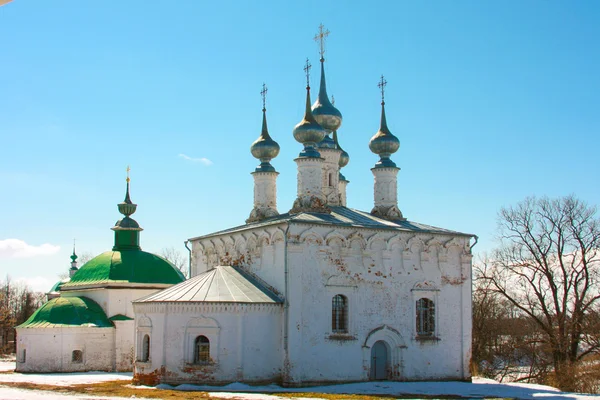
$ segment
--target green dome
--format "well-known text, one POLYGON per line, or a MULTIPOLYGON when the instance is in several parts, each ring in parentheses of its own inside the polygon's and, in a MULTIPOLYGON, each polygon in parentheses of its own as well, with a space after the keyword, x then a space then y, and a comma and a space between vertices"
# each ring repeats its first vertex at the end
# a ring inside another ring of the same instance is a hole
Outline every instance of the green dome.
POLYGON ((114 250, 102 253, 85 264, 77 271, 68 283, 63 284, 61 289, 77 288, 79 286, 116 283, 164 284, 176 284, 185 280, 183 274, 174 266, 170 262, 159 256, 139 250, 114 250))
POLYGON ((58 297, 49 301, 42 306, 26 321, 17 328, 42 328, 65 327, 113 327, 112 322, 108 319, 100 306, 92 300, 86 297, 58 297))
POLYGON ((62 286, 63 285, 68 282, 69 282, 70 278, 66 278, 55 283, 50 290, 49 293, 58 292, 59 292, 62 286))

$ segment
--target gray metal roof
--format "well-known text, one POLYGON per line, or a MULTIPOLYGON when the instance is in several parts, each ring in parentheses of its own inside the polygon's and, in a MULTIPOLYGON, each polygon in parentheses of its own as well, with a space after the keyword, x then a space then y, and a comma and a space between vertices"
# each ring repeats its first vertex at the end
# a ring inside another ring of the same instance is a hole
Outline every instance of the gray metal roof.
POLYGON ((282 303, 281 299, 255 279, 238 268, 230 266, 218 266, 212 269, 176 285, 136 301, 134 303, 165 302, 216 302, 239 303, 282 303))
POLYGON ((296 214, 285 213, 263 221, 247 224, 190 239, 193 240, 225 234, 232 233, 243 230, 282 223, 308 223, 348 227, 352 227, 393 230, 398 231, 444 234, 466 236, 472 237, 476 235, 436 227, 416 222, 404 220, 395 220, 391 221, 376 217, 367 212, 357 210, 341 206, 330 206, 331 214, 319 213, 312 213, 304 212, 296 214))

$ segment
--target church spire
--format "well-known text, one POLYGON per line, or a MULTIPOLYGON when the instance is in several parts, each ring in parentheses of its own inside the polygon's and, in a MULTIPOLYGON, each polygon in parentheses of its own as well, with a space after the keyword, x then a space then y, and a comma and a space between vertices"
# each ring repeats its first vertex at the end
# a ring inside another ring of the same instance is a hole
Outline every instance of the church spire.
MULTIPOLYGON (((342 120, 342 116, 339 110, 335 108, 333 104, 329 100, 327 93, 325 73, 324 64, 325 60, 324 56, 325 52, 325 39, 329 36, 330 32, 324 28, 323 24, 320 24, 319 31, 313 39, 319 43, 320 62, 321 72, 319 92, 316 100, 312 107, 312 111, 315 119, 326 131, 328 135, 332 132, 337 130, 341 126, 342 120)), ((328 136, 324 139, 329 142, 332 139, 328 136)))
POLYGON ((261 136, 251 145, 251 152, 253 156, 261 161, 261 163, 252 174, 254 178, 254 206, 246 223, 259 221, 278 215, 276 200, 276 179, 279 173, 275 169, 270 163, 270 160, 276 157, 280 151, 280 147, 270 136, 268 132, 266 118, 266 94, 268 90, 264 82, 261 92, 263 108, 262 107, 263 116, 261 136))
POLYGON ((300 157, 308 157, 317 158, 321 156, 315 148, 316 144, 320 142, 325 136, 325 131, 314 118, 310 105, 310 74, 311 64, 307 58, 304 69, 306 76, 307 83, 306 90, 306 105, 304 119, 294 127, 293 135, 296 140, 304 145, 304 150, 300 153, 300 157))
POLYGON ((136 212, 137 204, 132 203, 130 196, 130 179, 129 175, 130 169, 128 165, 127 169, 126 188, 126 193, 124 201, 118 204, 119 212, 125 217, 118 221, 112 229, 115 233, 115 243, 112 250, 140 250, 139 241, 139 232, 143 230, 135 220, 129 217, 136 212))
POLYGON ((396 152, 399 147, 399 141, 389 130, 386 119, 385 110, 385 87, 387 83, 382 74, 378 87, 381 89, 381 104, 382 108, 380 126, 380 130, 370 139, 369 146, 372 152, 380 156, 380 159, 371 170, 374 176, 374 207, 371 212, 374 216, 390 220, 405 220, 401 212, 398 207, 397 194, 397 175, 399 170, 394 162, 390 159, 390 155, 396 152))
POLYGON ((261 92, 263 106, 262 110, 263 116, 261 133, 259 137, 251 146, 251 152, 253 156, 261 161, 261 164, 256 168, 255 172, 275 171, 274 167, 270 164, 271 159, 275 158, 279 154, 280 146, 270 137, 267 126, 266 113, 266 94, 269 90, 264 83, 261 92))
POLYGON ((77 265, 77 261, 76 261, 78 257, 76 254, 75 247, 75 238, 73 241, 73 251, 71 257, 70 255, 71 262, 71 266, 69 270, 69 277, 71 278, 78 270, 77 265))
POLYGON ((370 139, 369 146, 372 152, 380 156, 380 160, 376 163, 375 168, 383 167, 396 167, 396 165, 390 158, 391 154, 395 153, 398 149, 400 144, 398 139, 390 131, 387 125, 385 110, 385 87, 387 83, 382 74, 378 87, 381 89, 381 118, 379 131, 370 139))

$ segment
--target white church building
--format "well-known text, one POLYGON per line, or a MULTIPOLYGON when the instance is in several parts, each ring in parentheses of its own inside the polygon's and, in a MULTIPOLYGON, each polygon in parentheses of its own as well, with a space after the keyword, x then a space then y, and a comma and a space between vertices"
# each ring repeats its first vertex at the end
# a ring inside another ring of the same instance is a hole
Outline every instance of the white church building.
POLYGON ((303 145, 297 159, 297 197, 289 212, 279 213, 276 200, 276 181, 278 174, 270 162, 279 154, 279 146, 268 134, 263 94, 263 120, 261 136, 251 145, 251 154, 261 162, 254 172, 254 205, 246 224, 192 239, 191 279, 132 302, 135 315, 135 347, 134 380, 141 383, 199 383, 222 384, 238 381, 250 383, 278 382, 290 386, 373 380, 469 380, 471 349, 471 240, 476 236, 409 221, 402 215, 397 203, 397 176, 399 169, 389 157, 399 149, 399 141, 388 129, 383 98, 385 81, 381 79, 382 101, 380 128, 368 145, 380 159, 371 170, 374 176, 374 204, 370 212, 347 207, 346 187, 349 183, 339 171, 350 160, 337 141, 337 131, 342 122, 342 115, 329 100, 326 90, 323 50, 321 45, 321 82, 317 100, 311 107, 310 88, 307 83, 305 116, 293 131, 294 138, 303 145))
POLYGON ((311 107, 308 61, 305 116, 293 130, 294 138, 303 146, 297 158, 297 197, 288 212, 278 212, 276 182, 278 174, 271 162, 281 150, 267 130, 264 86, 262 134, 251 146, 251 154, 261 162, 254 171, 254 207, 243 225, 191 239, 191 277, 188 281, 169 261, 140 249, 140 225, 130 217, 136 209, 129 196, 129 177, 125 200, 117 206, 124 217, 114 225, 115 241, 113 250, 100 254, 77 270, 74 255, 71 278, 58 284, 49 292, 49 301, 17 328, 17 372, 65 372, 97 370, 134 372, 134 382, 147 384, 168 383, 226 384, 231 382, 262 383, 274 382, 289 386, 373 380, 469 380, 471 351, 471 248, 476 242, 476 236, 414 222, 404 217, 397 204, 397 177, 399 169, 390 157, 399 149, 399 141, 390 131, 386 120, 383 76, 379 85, 382 93, 380 128, 371 139, 368 148, 380 158, 371 169, 374 178, 372 211, 360 211, 347 206, 346 189, 349 182, 339 171, 349 163, 349 156, 340 146, 337 136, 343 117, 328 98, 325 79, 323 41, 327 33, 321 28, 320 88, 317 99, 311 107))

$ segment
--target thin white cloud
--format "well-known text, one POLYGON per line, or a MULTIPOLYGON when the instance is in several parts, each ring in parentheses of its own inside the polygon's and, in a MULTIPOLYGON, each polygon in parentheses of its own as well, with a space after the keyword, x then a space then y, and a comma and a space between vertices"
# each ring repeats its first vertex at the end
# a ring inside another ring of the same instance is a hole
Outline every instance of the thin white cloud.
POLYGON ((177 156, 187 161, 194 163, 200 163, 206 166, 210 166, 214 163, 210 160, 206 158, 194 158, 182 153, 181 153, 177 156))
POLYGON ((38 246, 31 245, 20 239, 7 239, 3 240, 0 240, 0 258, 28 258, 38 256, 43 256, 56 254, 60 250, 60 246, 57 246, 46 243, 38 246))

